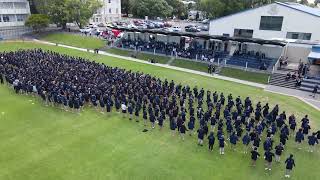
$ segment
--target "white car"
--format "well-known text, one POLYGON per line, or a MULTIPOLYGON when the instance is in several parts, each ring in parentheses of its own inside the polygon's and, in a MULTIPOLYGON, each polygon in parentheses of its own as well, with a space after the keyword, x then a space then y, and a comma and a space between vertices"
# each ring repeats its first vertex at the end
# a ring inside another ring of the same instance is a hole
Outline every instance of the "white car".
POLYGON ((137 29, 137 26, 133 24, 129 24, 128 27, 130 29, 137 29))
POLYGON ((79 32, 84 33, 89 33, 93 30, 91 29, 93 28, 87 27, 79 30, 81 31, 79 32))
POLYGON ((172 30, 175 32, 180 32, 181 31, 181 27, 177 26, 173 26, 175 27, 172 27, 172 30))

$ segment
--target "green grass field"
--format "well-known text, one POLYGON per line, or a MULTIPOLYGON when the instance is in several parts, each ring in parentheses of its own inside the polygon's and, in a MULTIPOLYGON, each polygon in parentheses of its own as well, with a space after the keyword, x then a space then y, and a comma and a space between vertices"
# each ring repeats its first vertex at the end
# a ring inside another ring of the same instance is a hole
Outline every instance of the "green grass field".
POLYGON ((101 48, 105 46, 106 42, 105 40, 97 39, 99 38, 88 37, 80 35, 71 34, 65 33, 53 33, 41 37, 41 40, 49 41, 50 42, 62 44, 71 46, 89 49, 92 49, 101 48))
MULTIPOLYGON (((170 62, 170 57, 161 56, 157 55, 149 54, 140 52, 138 53, 137 54, 137 59, 138 59, 146 61, 150 61, 148 60, 152 59, 156 60, 158 63, 163 64, 167 64, 169 60, 170 62)), ((132 53, 133 55, 134 53, 135 52, 122 49, 111 48, 111 49, 106 50, 106 52, 118 55, 123 56, 131 57, 132 53)))
MULTIPOLYGON (((120 179, 164 179, 187 180, 196 179, 251 180, 284 179, 284 164, 275 164, 271 173, 264 173, 264 161, 260 157, 256 168, 250 167, 250 156, 240 153, 242 146, 238 146, 236 152, 231 152, 230 147, 226 147, 226 155, 222 156, 218 155, 218 149, 215 143, 214 152, 208 152, 207 147, 197 147, 196 142, 196 135, 189 137, 183 142, 177 136, 173 137, 168 130, 167 123, 163 132, 157 129, 142 133, 143 125, 123 118, 117 113, 108 114, 102 114, 90 108, 86 108, 80 115, 68 112, 52 107, 47 107, 37 98, 24 95, 17 95, 8 86, 0 85, 0 180, 51 180, 120 179)), ((313 127, 320 128, 320 112, 295 98, 265 92, 261 89, 216 79, 140 63, 53 46, 33 43, 2 43, 0 45, 0 51, 8 51, 23 48, 41 48, 75 56, 79 56, 110 65, 143 72, 185 84, 194 85, 215 91, 233 93, 234 97, 238 95, 242 97, 250 96, 255 101, 268 102, 272 105, 279 104, 282 110, 286 110, 287 114, 295 113, 299 120, 304 114, 309 114, 313 127)), ((317 166, 320 156, 320 152, 310 153, 294 148, 291 138, 282 160, 291 152, 295 155, 297 166, 293 173, 292 179, 314 180, 320 178, 320 173, 317 166)))
POLYGON ((197 62, 184 60, 182 59, 176 59, 170 64, 173 66, 174 66, 190 69, 203 72, 208 72, 208 64, 204 63, 197 62))
POLYGON ((259 73, 249 72, 232 68, 223 67, 220 73, 220 74, 224 76, 231 77, 243 80, 245 80, 258 83, 264 84, 268 84, 268 77, 271 75, 263 73, 259 73))

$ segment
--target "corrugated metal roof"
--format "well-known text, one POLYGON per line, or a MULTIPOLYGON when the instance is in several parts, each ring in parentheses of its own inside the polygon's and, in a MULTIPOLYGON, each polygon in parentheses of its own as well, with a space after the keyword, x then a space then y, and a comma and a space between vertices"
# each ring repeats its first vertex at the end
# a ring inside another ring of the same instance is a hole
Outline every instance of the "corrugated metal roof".
POLYGON ((308 14, 314 15, 315 16, 320 17, 320 8, 315 8, 304 5, 298 3, 288 2, 276 2, 277 4, 285 6, 299 11, 304 12, 308 14))

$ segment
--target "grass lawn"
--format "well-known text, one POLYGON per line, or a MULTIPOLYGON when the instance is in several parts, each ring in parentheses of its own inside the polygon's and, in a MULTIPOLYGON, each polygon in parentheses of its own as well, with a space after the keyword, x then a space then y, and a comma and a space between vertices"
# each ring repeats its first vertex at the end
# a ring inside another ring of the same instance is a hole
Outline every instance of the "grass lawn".
MULTIPOLYGON (((138 59, 142 60, 147 61, 151 59, 153 59, 157 61, 158 63, 163 64, 167 64, 170 59, 170 57, 161 56, 157 55, 150 54, 139 52, 137 55, 137 59, 138 59)), ((116 55, 127 56, 129 57, 135 52, 122 49, 110 48, 112 49, 105 50, 109 53, 116 54, 116 55)))
MULTIPOLYGON (((257 167, 252 168, 249 154, 245 155, 241 153, 243 146, 237 146, 237 151, 233 152, 228 145, 226 149, 226 154, 222 156, 218 155, 217 141, 212 153, 208 152, 206 145, 202 148, 196 145, 196 135, 189 137, 183 142, 177 136, 172 137, 166 123, 163 132, 157 129, 142 133, 143 127, 142 123, 131 122, 116 113, 102 114, 90 108, 86 108, 80 115, 67 112, 51 107, 47 107, 38 99, 23 95, 17 95, 7 86, 0 85, 0 178, 6 180, 54 180, 119 179, 123 180, 128 179, 162 179, 187 180, 196 179, 251 180, 284 179, 284 163, 274 164, 272 172, 268 173, 264 172, 264 162, 262 158, 258 159, 257 167)), ((254 101, 268 102, 272 105, 278 104, 287 114, 294 113, 299 120, 305 114, 309 114, 312 126, 318 128, 320 127, 320 113, 308 105, 294 98, 266 92, 261 89, 221 80, 140 63, 53 46, 33 43, 2 43, 0 45, 0 51, 16 50, 20 48, 36 48, 49 49, 57 52, 86 58, 112 66, 116 66, 137 71, 141 71, 162 78, 172 79, 179 83, 186 84, 225 93, 233 93, 235 98, 238 94, 243 98, 249 95, 254 101)), ((282 160, 292 152, 295 156, 297 167, 294 171, 292 179, 315 180, 320 174, 318 167, 320 155, 318 151, 314 153, 308 153, 305 149, 301 150, 294 148, 293 141, 291 137, 282 160)))
POLYGON ((250 72, 245 71, 237 69, 224 67, 221 71, 220 74, 221 75, 235 78, 248 81, 264 84, 268 84, 268 80, 269 74, 260 73, 250 72))
POLYGON ((208 64, 204 63, 191 61, 180 59, 176 59, 169 65, 185 68, 195 70, 203 72, 208 72, 208 64))
POLYGON ((93 49, 105 47, 106 41, 96 38, 88 37, 80 35, 64 33, 53 33, 42 37, 40 39, 51 42, 56 43, 67 45, 77 47, 89 49, 93 49))

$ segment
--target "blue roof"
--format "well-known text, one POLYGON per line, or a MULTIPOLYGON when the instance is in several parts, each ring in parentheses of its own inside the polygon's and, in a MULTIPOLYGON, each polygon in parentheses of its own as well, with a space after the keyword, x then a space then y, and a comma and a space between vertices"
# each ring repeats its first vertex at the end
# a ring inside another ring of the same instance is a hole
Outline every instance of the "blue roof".
POLYGON ((320 17, 320 8, 315 8, 304 5, 298 3, 288 2, 276 2, 277 4, 285 6, 302 12, 312 15, 319 17, 320 17))

